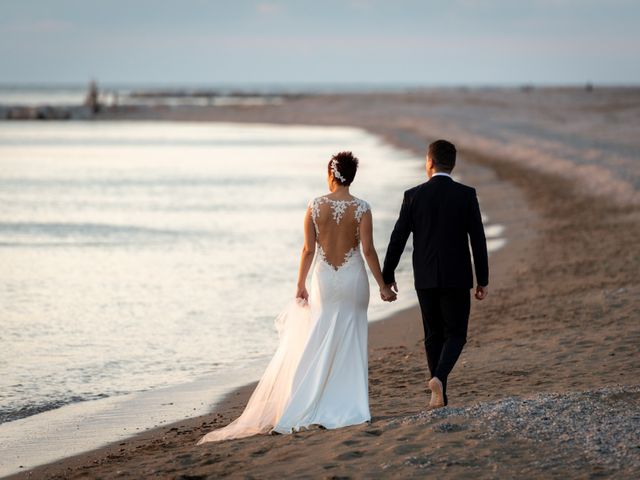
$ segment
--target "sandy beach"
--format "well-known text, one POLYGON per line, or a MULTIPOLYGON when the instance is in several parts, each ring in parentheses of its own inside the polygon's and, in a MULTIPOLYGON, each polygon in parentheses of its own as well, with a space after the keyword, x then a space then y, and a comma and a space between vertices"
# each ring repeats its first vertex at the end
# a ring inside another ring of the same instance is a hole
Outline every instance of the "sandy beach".
MULTIPOLYGON (((421 155, 428 142, 442 136, 452 139, 461 149, 456 172, 478 190, 484 215, 505 228, 508 244, 491 257, 491 292, 486 302, 473 302, 468 343, 449 381, 450 407, 426 413, 428 378, 419 313, 415 307, 370 325, 369 340, 371 423, 337 430, 312 430, 284 436, 265 436, 194 446, 199 436, 238 417, 254 385, 248 385, 230 394, 220 407, 210 414, 151 430, 116 444, 15 475, 9 478, 404 478, 516 478, 637 478, 640 474, 640 279, 640 221, 638 139, 631 136, 632 123, 640 118, 640 92, 621 89, 583 98, 583 92, 534 92, 538 99, 517 91, 508 94, 444 92, 309 96, 282 104, 257 107, 166 108, 105 111, 103 119, 161 119, 222 122, 248 122, 359 126, 393 144, 421 155), (501 131, 498 120, 521 124, 518 133, 501 131), (572 139, 594 138, 592 147, 577 148, 572 139)), ((412 285, 400 285, 403 295, 413 295, 412 285)))

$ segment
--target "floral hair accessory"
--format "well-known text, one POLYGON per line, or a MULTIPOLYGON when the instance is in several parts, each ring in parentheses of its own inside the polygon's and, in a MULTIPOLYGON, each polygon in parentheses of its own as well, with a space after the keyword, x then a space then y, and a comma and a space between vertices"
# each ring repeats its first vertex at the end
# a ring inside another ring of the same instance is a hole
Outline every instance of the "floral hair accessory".
POLYGON ((346 183, 346 179, 341 175, 337 168, 337 163, 336 159, 332 159, 331 162, 331 169, 334 177, 341 181, 346 183))

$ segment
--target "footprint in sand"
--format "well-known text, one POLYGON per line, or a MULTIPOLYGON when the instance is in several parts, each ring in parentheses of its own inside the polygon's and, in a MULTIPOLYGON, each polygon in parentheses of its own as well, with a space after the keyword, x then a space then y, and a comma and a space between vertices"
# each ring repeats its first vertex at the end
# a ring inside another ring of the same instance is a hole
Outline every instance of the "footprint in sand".
POLYGON ((362 442, 356 440, 346 440, 342 442, 342 445, 349 446, 357 445, 362 442))
POLYGON ((261 448, 251 453, 252 456, 261 456, 268 452, 271 449, 267 448, 261 448))
POLYGON ((400 445, 395 447, 393 450, 394 453, 400 455, 411 453, 418 450, 421 450, 422 447, 420 445, 410 444, 403 444, 405 445, 400 445))
POLYGON ((346 452, 342 454, 341 454, 336 457, 336 460, 343 461, 353 460, 356 459, 360 458, 364 456, 364 452, 355 450, 353 451, 346 452))
POLYGON ((213 458, 209 458, 205 460, 198 465, 202 466, 205 466, 214 464, 220 462, 221 459, 217 456, 213 458))

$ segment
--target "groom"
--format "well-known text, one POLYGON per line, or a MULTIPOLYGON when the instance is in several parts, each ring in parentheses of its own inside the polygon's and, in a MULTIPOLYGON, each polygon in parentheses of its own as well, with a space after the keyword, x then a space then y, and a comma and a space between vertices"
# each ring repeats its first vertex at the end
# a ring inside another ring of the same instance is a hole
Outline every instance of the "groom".
POLYGON ((440 408, 448 404, 446 392, 447 378, 459 357, 466 341, 470 304, 470 291, 473 287, 473 277, 469 243, 473 254, 477 284, 474 297, 480 301, 488 295, 488 257, 484 230, 475 189, 454 181, 450 175, 455 165, 456 150, 453 144, 445 140, 437 140, 429 145, 426 161, 426 169, 429 180, 405 192, 399 216, 392 233, 384 262, 383 273, 384 282, 397 292, 397 287, 394 274, 410 233, 413 233, 413 259, 414 281, 421 310, 425 337, 424 341, 429 369, 432 377, 429 382, 431 393, 430 408, 440 408))

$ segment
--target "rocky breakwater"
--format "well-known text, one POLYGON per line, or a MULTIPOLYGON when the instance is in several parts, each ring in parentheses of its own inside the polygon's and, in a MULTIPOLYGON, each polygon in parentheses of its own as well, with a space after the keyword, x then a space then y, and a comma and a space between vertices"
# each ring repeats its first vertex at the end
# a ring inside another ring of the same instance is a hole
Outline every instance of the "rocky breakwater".
POLYGON ((44 105, 34 106, 12 105, 0 106, 0 119, 11 120, 81 120, 90 119, 92 115, 91 109, 86 106, 56 106, 44 105))

